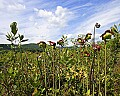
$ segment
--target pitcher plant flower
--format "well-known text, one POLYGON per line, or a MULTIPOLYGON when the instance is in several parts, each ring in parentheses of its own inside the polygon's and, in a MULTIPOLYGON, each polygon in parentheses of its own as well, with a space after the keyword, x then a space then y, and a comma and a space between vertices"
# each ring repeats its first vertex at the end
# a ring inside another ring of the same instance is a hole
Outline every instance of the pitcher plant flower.
POLYGON ((110 30, 106 30, 100 37, 102 37, 102 40, 106 41, 107 39, 111 39, 111 36, 115 34, 110 30))
POLYGON ((87 33, 85 37, 85 41, 89 41, 87 40, 91 39, 91 35, 93 35, 91 33, 87 33))
POLYGON ((96 28, 100 28, 101 25, 98 23, 96 23, 95 26, 96 28))
POLYGON ((41 41, 37 43, 40 47, 45 48, 46 48, 46 43, 43 41, 41 41))
POLYGON ((84 39, 80 38, 78 38, 76 44, 79 45, 84 45, 85 41, 84 39))
POLYGON ((101 46, 97 44, 93 44, 92 46, 94 51, 95 49, 95 53, 97 51, 100 51, 101 47, 101 46))
POLYGON ((48 41, 51 47, 52 45, 53 47, 54 50, 56 46, 56 43, 51 41, 48 41))
POLYGON ((63 47, 64 45, 64 40, 62 39, 58 41, 57 40, 57 44, 63 47))
POLYGON ((110 30, 106 30, 100 37, 102 37, 102 41, 103 39, 105 43, 104 42, 105 50, 105 68, 104 66, 105 70, 104 68, 105 72, 105 96, 107 96, 107 86, 106 88, 107 80, 107 71, 106 73, 107 67, 107 54, 106 41, 112 38, 110 37, 115 34, 110 30))
POLYGON ((90 53, 89 53, 86 51, 82 52, 83 56, 86 57, 90 57, 90 53))

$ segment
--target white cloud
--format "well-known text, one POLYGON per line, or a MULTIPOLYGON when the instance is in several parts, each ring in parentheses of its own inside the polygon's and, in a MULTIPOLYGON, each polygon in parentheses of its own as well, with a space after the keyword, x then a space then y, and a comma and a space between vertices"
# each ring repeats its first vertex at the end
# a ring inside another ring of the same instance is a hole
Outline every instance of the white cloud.
POLYGON ((26 33, 24 34, 28 37, 25 38, 30 38, 29 41, 30 42, 36 42, 36 43, 40 41, 38 40, 42 40, 46 41, 51 40, 55 41, 59 39, 57 38, 60 37, 63 35, 62 28, 63 30, 66 26, 67 28, 68 23, 71 19, 72 15, 73 16, 72 12, 71 12, 66 8, 61 7, 63 6, 57 6, 56 10, 53 13, 53 11, 41 10, 40 8, 40 10, 36 8, 34 8, 35 13, 36 11, 36 16, 33 15, 29 17, 29 20, 33 22, 32 26, 30 25, 28 25, 32 27, 26 28, 25 27, 25 31, 30 33, 26 33))
POLYGON ((69 40, 73 35, 74 34, 72 34, 64 34, 65 37, 66 35, 69 40))
POLYGON ((19 3, 13 3, 15 4, 8 5, 7 9, 8 7, 8 12, 9 10, 12 11, 10 10, 15 11, 20 11, 25 9, 26 8, 25 5, 23 5, 19 3))
POLYGON ((44 10, 40 10, 42 9, 38 10, 37 8, 34 8, 34 11, 36 11, 38 16, 42 18, 43 18, 46 23, 49 23, 49 26, 53 26, 56 27, 54 26, 61 28, 67 26, 67 24, 69 21, 72 15, 72 11, 71 13, 67 8, 63 8, 62 6, 57 6, 56 10, 55 11, 55 12, 44 10))
POLYGON ((40 10, 36 8, 32 9, 37 12, 40 10))
POLYGON ((80 8, 89 7, 93 5, 92 3, 86 3, 86 4, 78 6, 71 8, 71 10, 77 10, 78 9, 79 11, 80 8))
POLYGON ((34 16, 30 16, 29 19, 29 21, 34 21, 34 16))
POLYGON ((0 0, 0 9, 3 9, 0 11, 20 11, 25 9, 27 7, 22 3, 24 3, 23 0, 10 0, 12 1, 6 0, 0 0))

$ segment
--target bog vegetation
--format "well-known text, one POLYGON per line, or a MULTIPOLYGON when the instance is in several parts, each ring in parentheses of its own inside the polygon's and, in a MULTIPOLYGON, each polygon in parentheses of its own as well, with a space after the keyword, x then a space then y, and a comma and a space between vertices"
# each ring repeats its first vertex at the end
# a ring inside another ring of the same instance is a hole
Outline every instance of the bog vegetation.
POLYGON ((31 50, 27 50, 23 49, 22 42, 28 41, 28 39, 24 39, 24 35, 18 33, 17 25, 16 21, 10 24, 11 32, 7 33, 6 38, 11 43, 8 47, 9 50, 5 50, 1 45, 0 50, 0 96, 120 96, 120 58, 120 33, 119 28, 120 30, 120 25, 115 25, 110 28, 104 32, 101 36, 102 41, 95 43, 95 31, 98 31, 100 27, 100 24, 96 23, 94 27, 94 34, 89 33, 85 35, 80 35, 76 38, 71 38, 71 42, 74 44, 70 47, 66 47, 68 40, 66 36, 62 36, 62 38, 56 42, 49 41, 48 40, 49 44, 43 41, 37 42, 37 49, 31 50), (92 42, 90 42, 92 34, 94 38, 93 38, 92 42))

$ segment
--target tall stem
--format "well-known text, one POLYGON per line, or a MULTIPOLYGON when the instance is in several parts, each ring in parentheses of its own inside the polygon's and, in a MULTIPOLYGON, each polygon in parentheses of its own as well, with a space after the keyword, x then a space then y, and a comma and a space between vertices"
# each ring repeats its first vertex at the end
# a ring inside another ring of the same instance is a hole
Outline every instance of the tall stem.
MULTIPOLYGON (((87 78, 86 76, 87 80, 86 78, 87 82, 87 92, 88 90, 88 66, 87 69, 87 78)), ((88 57, 86 57, 86 65, 88 65, 88 57)), ((86 52, 87 50, 87 44, 86 46, 86 52)))
POLYGON ((61 48, 60 46, 59 53, 59 92, 60 90, 61 85, 60 82, 60 78, 61 80, 60 75, 60 58, 61 48))
MULTIPOLYGON (((92 72, 93 70, 92 74, 93 72, 92 77, 92 83, 93 95, 94 96, 94 85, 95 87, 94 82, 94 71, 95 59, 95 51, 94 49, 94 54, 93 61, 92 72)), ((95 47, 95 26, 94 28, 94 38, 93 41, 94 39, 93 43, 95 47)))
POLYGON ((98 96, 100 95, 100 71, 99 73, 100 69, 100 62, 99 51, 98 52, 98 75, 99 85, 98 83, 99 91, 99 95, 98 96))
POLYGON ((55 61, 54 62, 55 58, 55 53, 53 49, 53 61, 52 59, 53 65, 53 95, 55 96, 55 63, 54 65, 55 61))
MULTIPOLYGON (((94 52, 93 55, 93 60, 91 68, 90 79, 90 93, 93 94, 94 94, 94 71, 95 59, 95 50, 92 52, 94 52)), ((95 46, 95 25, 94 27, 94 31, 93 42, 93 46, 95 46)))
POLYGON ((93 83, 93 95, 91 96, 94 96, 94 87, 95 85, 93 83))
POLYGON ((43 56, 44 68, 45 74, 44 72, 45 78, 45 83, 46 95, 47 96, 47 77, 46 74, 47 76, 46 71, 46 62, 45 58, 46 60, 45 56, 45 52, 43 52, 43 56))
POLYGON ((105 42, 105 96, 106 96, 106 40, 105 42))
POLYGON ((85 93, 84 86, 84 76, 83 79, 83 95, 85 93))
MULTIPOLYGON (((88 90, 88 67, 87 70, 87 78, 86 76, 87 84, 87 92, 88 90)), ((88 65, 88 60, 86 56, 86 65, 88 65)))

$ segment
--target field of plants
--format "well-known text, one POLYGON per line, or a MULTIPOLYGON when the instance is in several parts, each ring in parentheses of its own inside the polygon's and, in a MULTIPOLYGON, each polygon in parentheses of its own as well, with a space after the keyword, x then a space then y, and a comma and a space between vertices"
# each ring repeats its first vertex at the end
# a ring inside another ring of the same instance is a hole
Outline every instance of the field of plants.
POLYGON ((74 44, 70 47, 66 47, 68 40, 66 36, 62 36, 62 38, 56 42, 48 41, 49 44, 43 41, 37 43, 39 47, 42 51, 27 51, 22 49, 22 42, 28 41, 28 39, 24 39, 24 35, 18 33, 17 25, 16 21, 10 24, 11 31, 6 36, 7 40, 11 42, 11 50, 5 50, 1 48, 0 49, 0 96, 120 96, 120 40, 120 25, 115 25, 101 34, 102 41, 95 43, 95 31, 97 31, 101 24, 96 23, 94 27, 94 34, 89 33, 84 35, 80 35, 75 38, 71 38, 71 42, 74 44), (93 34, 93 40, 90 39, 93 34))

